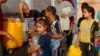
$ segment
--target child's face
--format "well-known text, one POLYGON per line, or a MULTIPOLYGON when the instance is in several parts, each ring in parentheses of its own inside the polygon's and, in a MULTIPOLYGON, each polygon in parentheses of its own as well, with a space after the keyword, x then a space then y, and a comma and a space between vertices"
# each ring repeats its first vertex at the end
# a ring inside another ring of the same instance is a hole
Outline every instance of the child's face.
POLYGON ((84 18, 89 18, 87 17, 91 16, 91 12, 90 14, 86 9, 83 9, 83 14, 84 18))
POLYGON ((49 13, 50 14, 47 10, 45 12, 47 17, 50 17, 49 13))
POLYGON ((51 16, 50 12, 46 10, 45 13, 46 13, 46 17, 48 17, 48 20, 52 20, 49 18, 51 17, 50 14, 51 16))
POLYGON ((39 23, 36 24, 36 29, 39 34, 42 34, 45 30, 46 32, 46 26, 43 25, 39 23))

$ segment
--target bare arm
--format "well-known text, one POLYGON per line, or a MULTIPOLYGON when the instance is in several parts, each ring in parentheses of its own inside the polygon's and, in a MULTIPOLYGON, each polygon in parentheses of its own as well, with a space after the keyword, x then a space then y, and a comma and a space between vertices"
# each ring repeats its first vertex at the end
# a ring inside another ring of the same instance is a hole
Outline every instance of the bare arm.
POLYGON ((7 33, 3 31, 0 31, 0 35, 7 35, 7 33))
POLYGON ((2 31, 0 31, 0 35, 4 35, 8 37, 9 39, 13 39, 11 35, 9 33, 2 31))
POLYGON ((36 45, 28 48, 28 53, 31 54, 34 52, 38 51, 40 49, 40 45, 36 45))
POLYGON ((62 33, 57 33, 59 34, 52 35, 51 37, 56 39, 60 39, 62 37, 62 33))
POLYGON ((36 32, 36 30, 37 29, 33 28, 29 30, 28 33, 29 34, 36 32))
POLYGON ((80 36, 81 33, 80 32, 79 30, 77 34, 79 35, 77 35, 76 44, 75 42, 76 47, 79 46, 80 36))
POLYGON ((22 11, 23 4, 22 0, 19 4, 19 11, 21 19, 22 21, 24 19, 23 10, 22 11))

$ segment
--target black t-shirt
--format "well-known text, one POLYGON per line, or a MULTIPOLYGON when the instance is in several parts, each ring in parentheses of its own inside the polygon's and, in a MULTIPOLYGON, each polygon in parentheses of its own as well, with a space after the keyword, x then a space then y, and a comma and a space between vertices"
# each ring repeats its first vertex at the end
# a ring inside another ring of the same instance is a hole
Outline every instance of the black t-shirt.
POLYGON ((80 27, 81 22, 84 20, 84 17, 80 17, 82 18, 79 18, 78 22, 77 27, 80 27))
POLYGON ((94 21, 91 28, 91 42, 94 43, 95 41, 95 31, 98 31, 99 29, 98 23, 95 21, 94 21))
POLYGON ((27 17, 24 13, 24 17, 27 18, 34 18, 34 21, 36 21, 36 19, 40 16, 40 12, 36 10, 30 10, 30 12, 28 16, 27 17))

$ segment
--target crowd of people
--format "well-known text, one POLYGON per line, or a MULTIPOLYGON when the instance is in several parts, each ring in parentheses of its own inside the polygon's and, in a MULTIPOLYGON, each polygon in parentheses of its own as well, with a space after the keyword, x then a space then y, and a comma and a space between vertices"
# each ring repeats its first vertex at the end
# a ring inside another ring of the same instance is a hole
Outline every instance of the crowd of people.
MULTIPOLYGON (((10 51, 3 47, 5 47, 1 41, 0 46, 0 56, 67 56, 68 52, 69 49, 72 44, 72 41, 74 36, 73 29, 75 19, 74 15, 75 16, 77 11, 74 7, 73 4, 70 3, 70 1, 61 0, 57 0, 57 4, 55 6, 51 6, 51 5, 46 8, 40 12, 41 11, 34 10, 30 10, 28 5, 24 2, 21 1, 19 4, 20 18, 23 24, 23 43, 22 47, 14 49, 12 49, 12 53, 10 53, 8 52, 10 51), (6 49, 7 50, 3 50, 5 49, 6 49)), ((82 17, 78 20, 78 24, 77 25, 78 29, 76 33, 77 33, 77 38, 75 46, 77 47, 79 46, 82 52, 82 56, 96 56, 98 52, 96 48, 97 46, 97 35, 99 27, 97 22, 96 22, 94 17, 95 15, 95 11, 93 7, 88 4, 89 3, 84 2, 81 7, 82 11, 82 17), (78 45, 77 43, 78 41, 78 45)), ((13 40, 13 36, 6 32, 5 31, 0 31, 0 35, 4 35, 8 37, 9 39, 13 40)), ((0 29, 2 30, 3 28, 3 17, 2 12, 0 7, 0 25, 1 25, 0 29)), ((0 0, 0 6, 7 1, 8 0, 0 0)), ((0 39, 2 39, 2 36, 0 36, 0 39)))

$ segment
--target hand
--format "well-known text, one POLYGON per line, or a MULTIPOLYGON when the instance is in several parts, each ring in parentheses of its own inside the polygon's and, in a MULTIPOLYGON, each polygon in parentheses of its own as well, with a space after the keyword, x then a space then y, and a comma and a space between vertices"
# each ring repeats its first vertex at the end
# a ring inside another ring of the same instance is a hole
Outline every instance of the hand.
POLYGON ((76 42, 75 45, 75 47, 79 47, 79 42, 76 42))
POLYGON ((70 32, 66 35, 69 36, 71 33, 70 32))
POLYGON ((79 40, 77 36, 77 39, 75 43, 75 46, 78 47, 79 47, 79 40))
POLYGON ((26 33, 30 34, 34 32, 35 30, 36 29, 31 29, 26 33))
POLYGON ((68 37, 71 33, 71 32, 70 30, 67 34, 68 37))
POLYGON ((14 40, 13 39, 12 35, 11 35, 7 33, 6 37, 7 36, 10 40, 14 40))

